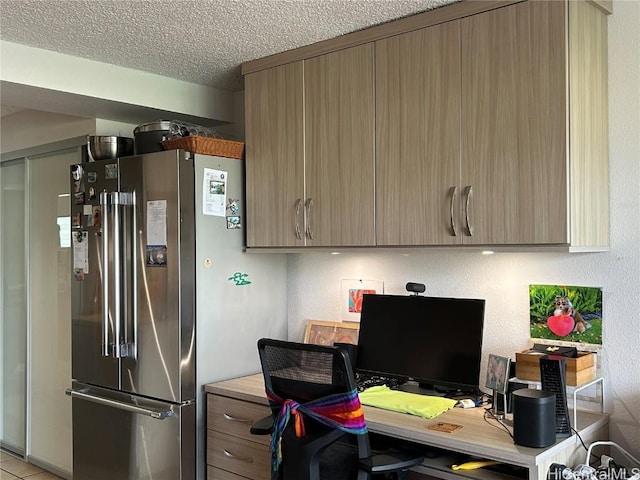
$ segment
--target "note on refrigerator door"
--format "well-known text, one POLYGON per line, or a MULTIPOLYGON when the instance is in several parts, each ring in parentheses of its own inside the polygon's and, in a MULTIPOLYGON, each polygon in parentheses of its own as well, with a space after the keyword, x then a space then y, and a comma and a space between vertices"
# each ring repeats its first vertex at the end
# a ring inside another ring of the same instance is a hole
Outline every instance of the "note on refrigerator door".
POLYGON ((146 266, 154 266, 167 267, 167 200, 156 200, 154 201, 147 201, 147 214, 146 225, 147 233, 146 256, 146 266))
POLYGON ((146 224, 147 234, 147 245, 156 245, 167 246, 167 200, 157 200, 155 201, 147 201, 147 220, 146 224))
POLYGON ((204 168, 203 193, 203 214, 208 215, 226 217, 226 194, 227 172, 219 170, 204 168))
POLYGON ((78 231, 72 233, 73 245, 73 261, 74 277, 78 280, 84 280, 84 276, 89 273, 88 250, 88 231, 78 231))

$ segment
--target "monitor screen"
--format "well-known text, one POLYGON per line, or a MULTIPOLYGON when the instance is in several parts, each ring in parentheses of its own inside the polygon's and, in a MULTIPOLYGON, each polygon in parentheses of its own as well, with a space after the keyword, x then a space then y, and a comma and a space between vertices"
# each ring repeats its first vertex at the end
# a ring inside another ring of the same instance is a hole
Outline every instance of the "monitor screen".
POLYGON ((418 381, 421 385, 459 389, 478 389, 481 363, 485 301, 476 299, 462 299, 416 296, 364 294, 362 307, 356 364, 356 370, 360 372, 418 381))

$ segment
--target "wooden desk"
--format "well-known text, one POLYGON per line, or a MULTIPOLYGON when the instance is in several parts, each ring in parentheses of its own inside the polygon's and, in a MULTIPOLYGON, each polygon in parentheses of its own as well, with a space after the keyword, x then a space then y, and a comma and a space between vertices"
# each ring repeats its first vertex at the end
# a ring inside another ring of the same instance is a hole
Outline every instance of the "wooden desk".
MULTIPOLYGON (((436 478, 456 480, 467 479, 512 479, 516 477, 483 470, 465 471, 452 471, 450 465, 457 462, 455 454, 465 454, 527 468, 529 480, 545 480, 549 466, 553 463, 562 463, 571 466, 584 463, 586 452, 576 435, 558 441, 549 447, 537 449, 515 445, 507 432, 494 421, 485 422, 483 408, 466 409, 454 408, 430 420, 411 415, 394 412, 364 405, 365 416, 369 431, 384 435, 446 450, 452 454, 428 459, 414 471, 430 476, 417 478, 436 478), (437 422, 448 422, 463 425, 462 429, 450 434, 431 430, 426 427, 437 422)), ((262 375, 258 374, 206 385, 205 389, 212 401, 219 396, 259 405, 267 406, 262 375)), ((608 415, 599 413, 579 412, 577 430, 587 446, 594 441, 608 439, 608 415)), ((220 476, 215 478, 233 478, 220 476)))

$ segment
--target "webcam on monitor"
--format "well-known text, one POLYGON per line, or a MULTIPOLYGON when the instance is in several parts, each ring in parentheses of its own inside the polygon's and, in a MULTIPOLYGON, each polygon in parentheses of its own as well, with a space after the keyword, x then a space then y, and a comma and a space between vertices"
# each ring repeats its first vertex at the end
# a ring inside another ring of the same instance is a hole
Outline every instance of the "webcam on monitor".
POLYGON ((425 285, 421 283, 409 282, 405 285, 406 291, 411 292, 415 295, 417 295, 421 293, 424 293, 426 289, 425 285))

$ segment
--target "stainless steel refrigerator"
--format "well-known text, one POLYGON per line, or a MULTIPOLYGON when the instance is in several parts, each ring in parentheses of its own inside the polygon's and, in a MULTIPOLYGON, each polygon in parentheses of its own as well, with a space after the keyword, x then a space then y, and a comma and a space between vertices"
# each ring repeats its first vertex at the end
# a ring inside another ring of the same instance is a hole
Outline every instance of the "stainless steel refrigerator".
POLYGON ((73 427, 73 480, 203 480, 205 476, 205 396, 202 384, 260 371, 255 342, 262 336, 286 338, 286 256, 279 254, 248 254, 244 252, 243 160, 196 155, 177 150, 72 165, 70 174, 71 193, 73 263, 72 270, 72 387, 66 393, 72 397, 73 427))

